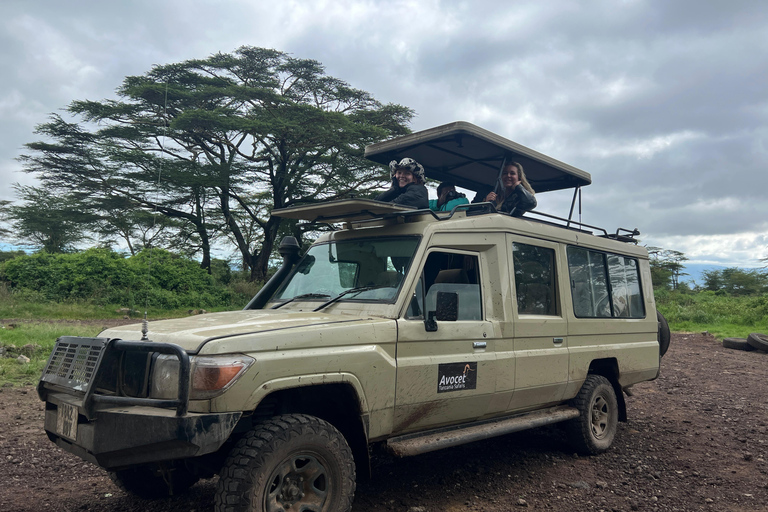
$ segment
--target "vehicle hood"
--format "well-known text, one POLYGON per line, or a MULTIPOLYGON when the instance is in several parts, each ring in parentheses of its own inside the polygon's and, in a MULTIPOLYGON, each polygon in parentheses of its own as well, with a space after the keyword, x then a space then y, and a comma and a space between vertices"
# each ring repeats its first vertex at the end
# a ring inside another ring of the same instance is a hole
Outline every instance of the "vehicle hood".
MULTIPOLYGON (((281 337, 285 334, 291 334, 295 336, 298 331, 318 332, 320 326, 334 330, 345 325, 353 326, 389 323, 394 324, 394 320, 376 317, 347 314, 329 314, 321 312, 289 312, 265 310, 244 310, 238 311, 205 314, 177 319, 148 321, 148 339, 153 342, 177 344, 190 353, 196 353, 203 345, 212 340, 246 336, 257 342, 261 338, 265 344, 267 339, 274 339, 274 335, 281 337)), ((141 323, 105 329, 98 337, 128 340, 141 340, 141 323)))

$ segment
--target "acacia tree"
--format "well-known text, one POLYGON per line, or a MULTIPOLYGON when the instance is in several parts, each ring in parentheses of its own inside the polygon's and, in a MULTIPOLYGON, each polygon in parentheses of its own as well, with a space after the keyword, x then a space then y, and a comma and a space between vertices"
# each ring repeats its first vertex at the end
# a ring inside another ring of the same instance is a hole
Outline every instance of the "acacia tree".
POLYGON ((673 290, 678 288, 680 275, 681 277, 689 274, 682 272, 685 267, 683 263, 689 259, 683 253, 679 251, 663 249, 659 247, 647 247, 650 259, 650 263, 653 285, 667 288, 671 287, 673 290))
POLYGON ((127 77, 117 92, 120 100, 74 101, 66 110, 79 121, 70 124, 57 115, 37 130, 52 141, 27 144, 32 154, 21 157, 27 172, 35 173, 50 189, 82 193, 100 201, 124 200, 133 208, 155 211, 190 225, 203 254, 203 266, 210 265, 210 245, 218 237, 232 241, 254 279, 264 279, 282 219, 271 215, 272 209, 342 198, 354 192, 362 195, 381 185, 386 176, 382 168, 362 158, 365 145, 407 132, 413 112, 404 106, 380 103, 365 91, 352 88, 343 81, 326 75, 322 66, 316 61, 296 58, 272 49, 243 47, 230 54, 219 53, 208 58, 155 67, 143 76, 127 77))
POLYGON ((87 212, 73 195, 54 197, 45 189, 36 187, 15 185, 17 195, 23 200, 21 205, 6 205, 3 215, 11 225, 14 239, 23 245, 25 243, 42 251, 52 253, 62 253, 74 250, 76 244, 89 238, 81 229, 82 225, 94 221, 93 215, 87 212))
MULTIPOLYGON (((9 206, 11 205, 11 201, 5 200, 0 200, 0 222, 7 221, 8 211, 9 206)), ((0 237, 3 237, 3 239, 7 239, 10 235, 10 231, 0 223, 0 237)))
POLYGON ((704 281, 704 289, 715 291, 723 291, 731 295, 737 296, 744 295, 755 295, 765 293, 768 288, 768 273, 759 269, 743 269, 732 267, 731 268, 707 270, 702 273, 704 281))

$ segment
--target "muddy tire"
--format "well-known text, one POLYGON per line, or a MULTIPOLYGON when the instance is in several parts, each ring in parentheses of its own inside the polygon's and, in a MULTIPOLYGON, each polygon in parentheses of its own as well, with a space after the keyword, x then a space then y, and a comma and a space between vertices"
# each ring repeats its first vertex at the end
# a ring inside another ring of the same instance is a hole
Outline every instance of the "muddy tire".
POLYGON ((658 337, 660 357, 664 356, 668 349, 670 344, 671 336, 670 330, 667 322, 663 315, 657 310, 658 332, 658 337))
POLYGON ((109 472, 109 477, 118 487, 126 492, 145 499, 156 499, 181 494, 190 488, 198 481, 199 477, 191 472, 184 466, 177 465, 167 467, 163 472, 159 466, 142 466, 119 471, 109 472))
POLYGON ((749 351, 753 351, 756 349, 749 344, 745 338, 723 338, 723 347, 736 350, 749 351))
POLYGON ((585 455, 596 455, 609 449, 616 434, 619 411, 618 404, 614 389, 608 379, 599 375, 589 374, 576 397, 569 402, 571 406, 579 410, 580 416, 565 423, 566 433, 573 448, 579 453, 585 455))
POLYGON ((755 349, 768 352, 768 335, 757 333, 750 333, 747 339, 748 344, 755 349))
POLYGON ((309 510, 327 512, 350 511, 355 489, 355 468, 352 453, 342 434, 330 424, 316 417, 299 414, 277 416, 257 425, 241 439, 237 443, 230 453, 221 471, 216 493, 215 511, 220 512, 274 512, 288 510, 309 510))

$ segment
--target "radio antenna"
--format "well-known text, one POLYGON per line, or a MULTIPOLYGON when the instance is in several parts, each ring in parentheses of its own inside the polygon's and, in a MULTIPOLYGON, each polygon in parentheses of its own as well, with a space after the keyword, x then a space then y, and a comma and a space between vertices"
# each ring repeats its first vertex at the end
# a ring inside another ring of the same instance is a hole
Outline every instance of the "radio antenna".
MULTIPOLYGON (((152 256, 152 248, 150 245, 149 250, 149 255, 146 285, 145 308, 141 332, 142 334, 141 341, 149 341, 148 334, 148 314, 149 292, 149 283, 151 278, 152 256)), ((166 81, 164 100, 163 121, 163 135, 161 139, 161 162, 164 162, 164 157, 165 149, 164 149, 168 126, 167 117, 168 87, 168 81, 166 81)), ((158 166, 158 172, 155 195, 153 220, 152 227, 152 231, 154 234, 158 209, 159 191, 159 186, 161 179, 162 164, 158 166)))

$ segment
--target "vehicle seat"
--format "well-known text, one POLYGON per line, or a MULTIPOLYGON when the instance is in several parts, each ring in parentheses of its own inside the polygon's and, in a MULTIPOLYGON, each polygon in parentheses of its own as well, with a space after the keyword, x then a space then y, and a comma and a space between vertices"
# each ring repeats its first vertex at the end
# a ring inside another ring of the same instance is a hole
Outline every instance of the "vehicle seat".
POLYGON ((396 287, 400 284, 402 276, 397 271, 391 270, 387 270, 389 271, 380 272, 377 276, 375 283, 376 286, 396 287))
POLYGON ((463 269, 448 269, 439 271, 435 279, 434 284, 445 283, 469 284, 469 280, 466 271, 463 269))

